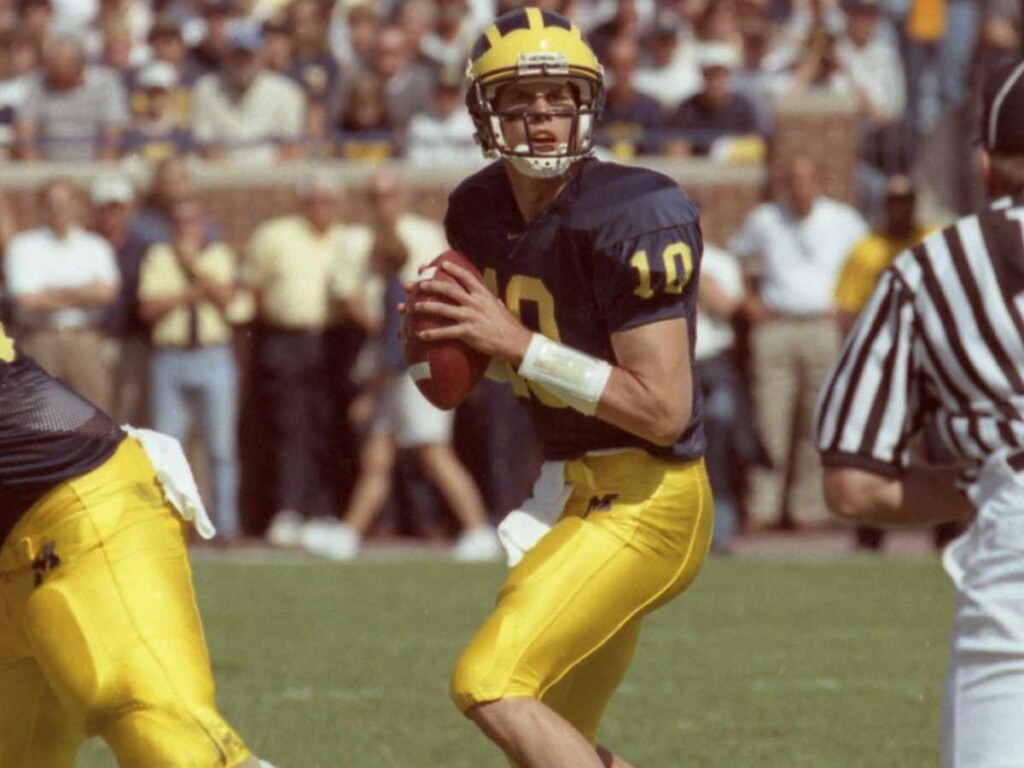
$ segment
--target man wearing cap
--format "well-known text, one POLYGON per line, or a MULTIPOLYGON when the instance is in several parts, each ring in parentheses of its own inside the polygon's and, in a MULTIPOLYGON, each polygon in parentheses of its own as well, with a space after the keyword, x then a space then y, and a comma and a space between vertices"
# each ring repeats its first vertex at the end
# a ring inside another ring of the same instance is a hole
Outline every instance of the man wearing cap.
POLYGON ((144 97, 142 113, 136 116, 122 138, 121 156, 138 157, 149 163, 157 163, 169 157, 187 154, 193 149, 194 143, 191 130, 180 122, 174 109, 173 96, 177 91, 179 83, 177 69, 167 61, 155 60, 144 66, 136 77, 136 85, 144 97))
POLYGON ((287 77, 265 70, 260 59, 262 40, 259 30, 248 26, 238 26, 229 34, 228 53, 223 74, 205 75, 195 85, 192 108, 192 132, 206 158, 252 164, 266 164, 302 156, 304 148, 301 142, 305 132, 305 98, 300 88, 287 77))
POLYGON ((58 179, 48 183, 38 194, 45 225, 14 236, 4 254, 4 273, 22 349, 52 375, 61 378, 105 412, 111 405, 111 377, 104 335, 101 331, 104 312, 116 299, 120 278, 112 249, 105 240, 81 227, 78 190, 66 180, 58 179))
POLYGON ((135 70, 129 78, 130 104, 132 114, 137 116, 146 114, 148 104, 146 89, 139 84, 139 76, 153 63, 166 63, 174 69, 176 84, 169 94, 170 111, 182 126, 190 123, 191 89, 195 83, 206 71, 190 57, 178 23, 167 15, 157 17, 150 28, 147 39, 152 56, 150 62, 135 70))
POLYGON ((94 213, 94 229, 113 249, 120 277, 120 286, 114 301, 107 309, 104 324, 106 332, 116 343, 117 358, 113 373, 113 389, 110 415, 119 423, 145 427, 150 424, 148 404, 149 346, 147 330, 138 314, 138 291, 140 267, 149 242, 135 220, 135 191, 130 179, 122 174, 109 173, 98 176, 93 182, 90 195, 94 213))
POLYGON ((709 42, 699 47, 698 58, 704 81, 703 90, 682 103, 666 122, 666 128, 676 137, 667 141, 666 152, 675 155, 684 154, 707 155, 721 138, 756 135, 758 131, 756 113, 749 100, 732 89, 731 72, 740 64, 739 55, 730 44, 722 42, 709 42))
POLYGON ((825 467, 824 494, 831 511, 850 521, 882 525, 926 525, 950 521, 971 522, 966 532, 946 549, 942 561, 957 590, 942 728, 942 768, 990 768, 1022 765, 1024 731, 1019 726, 1024 694, 1024 420, 1024 222, 1024 60, 998 70, 984 85, 982 134, 987 185, 994 202, 985 210, 964 218, 901 254, 884 274, 852 330, 819 399, 816 417, 817 445, 825 467), (940 466, 921 464, 911 446, 926 427, 936 429, 954 462, 940 466))

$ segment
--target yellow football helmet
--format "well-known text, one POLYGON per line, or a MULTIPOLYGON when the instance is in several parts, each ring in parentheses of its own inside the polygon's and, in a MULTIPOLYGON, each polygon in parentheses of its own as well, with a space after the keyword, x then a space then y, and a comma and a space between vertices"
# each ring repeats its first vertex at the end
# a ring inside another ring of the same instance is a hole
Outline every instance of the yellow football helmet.
POLYGON ((559 14, 531 7, 512 11, 500 17, 480 35, 472 49, 467 68, 468 86, 466 101, 476 129, 476 135, 487 157, 508 159, 521 173, 536 177, 553 177, 563 175, 572 163, 593 153, 595 124, 604 103, 603 68, 575 25, 559 14), (527 143, 512 147, 504 138, 501 121, 517 119, 525 122, 537 112, 498 112, 494 105, 499 87, 517 80, 547 78, 566 80, 572 87, 577 102, 569 141, 553 150, 542 152, 533 148, 527 135, 527 143))

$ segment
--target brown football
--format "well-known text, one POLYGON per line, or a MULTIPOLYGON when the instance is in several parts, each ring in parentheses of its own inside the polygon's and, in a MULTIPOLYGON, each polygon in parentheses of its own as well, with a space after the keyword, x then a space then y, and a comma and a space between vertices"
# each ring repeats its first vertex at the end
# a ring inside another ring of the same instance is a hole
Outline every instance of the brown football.
MULTIPOLYGON (((482 377, 488 366, 490 357, 476 351, 460 340, 424 341, 417 336, 420 331, 442 327, 451 323, 447 318, 415 311, 417 302, 425 298, 450 303, 448 299, 438 294, 420 290, 415 284, 408 298, 403 335, 405 356, 409 371, 422 394, 438 408, 449 410, 460 404, 482 377)), ((455 278, 439 267, 446 261, 457 264, 470 271, 483 283, 483 278, 473 264, 463 254, 449 249, 433 260, 421 274, 419 280, 431 279, 459 284, 455 278)))

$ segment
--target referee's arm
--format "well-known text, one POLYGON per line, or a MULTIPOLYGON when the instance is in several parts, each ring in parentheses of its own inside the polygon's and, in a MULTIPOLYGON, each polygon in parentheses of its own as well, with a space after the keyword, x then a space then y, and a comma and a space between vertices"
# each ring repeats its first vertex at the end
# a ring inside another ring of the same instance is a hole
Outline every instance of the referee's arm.
POLYGON ((918 389, 920 371, 915 367, 913 351, 916 328, 913 291, 892 270, 884 275, 846 340, 841 353, 819 397, 815 419, 816 441, 824 466, 823 490, 826 503, 834 515, 855 523, 885 525, 928 525, 945 521, 969 519, 974 512, 965 495, 955 486, 961 467, 907 465, 905 459, 921 406, 914 394, 918 389))
POLYGON ((893 526, 908 526, 929 525, 951 521, 968 521, 973 515, 973 509, 966 496, 955 485, 961 469, 958 465, 938 466, 911 465, 900 476, 894 477, 854 467, 825 466, 823 484, 826 503, 831 512, 839 517, 854 523, 893 526))

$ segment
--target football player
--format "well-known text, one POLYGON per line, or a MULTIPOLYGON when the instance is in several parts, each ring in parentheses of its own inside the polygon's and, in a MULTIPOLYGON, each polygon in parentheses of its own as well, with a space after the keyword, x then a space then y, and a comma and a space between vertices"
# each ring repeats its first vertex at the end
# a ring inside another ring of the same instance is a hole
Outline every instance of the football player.
MULTIPOLYGON (((446 267, 459 284, 427 279, 420 284, 437 296, 417 302, 415 309, 448 318, 448 326, 420 333, 428 341, 459 339, 495 360, 531 414, 547 460, 527 508, 549 514, 555 522, 509 573, 495 608, 461 655, 451 681, 455 704, 519 766, 627 767, 625 760, 594 744, 599 722, 632 657, 644 615, 681 593, 691 583, 707 553, 712 529, 712 499, 704 464, 699 392, 693 382, 694 319, 702 241, 697 208, 675 182, 655 172, 592 159, 595 125, 604 98, 603 69, 575 26, 558 14, 528 7, 501 16, 480 36, 471 52, 467 101, 484 152, 498 161, 465 180, 451 195, 445 222, 450 245, 468 256, 485 276, 486 286, 456 265, 446 267)), ((517 539, 516 526, 504 525, 506 544, 517 539)))
POLYGON ((0 766, 7 768, 71 768, 80 744, 92 734, 104 738, 123 768, 166 766, 259 768, 261 764, 216 710, 211 669, 192 586, 186 547, 186 525, 167 501, 152 464, 139 441, 126 435, 109 417, 20 354, 0 324, 0 766))

